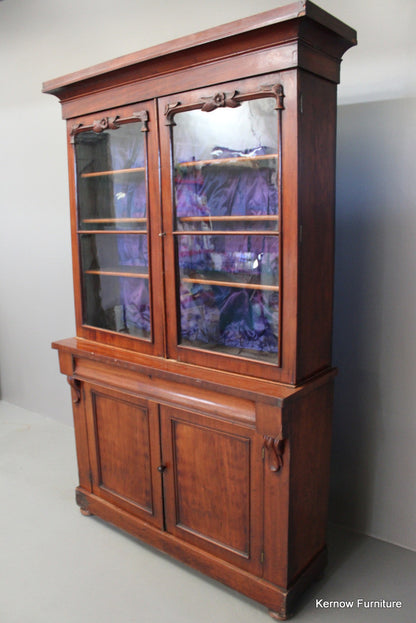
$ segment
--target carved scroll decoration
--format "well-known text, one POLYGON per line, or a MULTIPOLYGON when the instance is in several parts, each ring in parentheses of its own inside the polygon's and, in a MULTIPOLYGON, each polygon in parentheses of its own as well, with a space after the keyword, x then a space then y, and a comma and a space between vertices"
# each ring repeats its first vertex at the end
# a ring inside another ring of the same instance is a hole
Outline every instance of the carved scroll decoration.
POLYGON ((199 109, 205 112, 210 112, 217 109, 226 107, 233 108, 240 106, 242 102, 269 96, 273 96, 276 100, 275 110, 284 110, 283 100, 284 96, 282 84, 274 84, 272 85, 262 85, 257 91, 242 93, 236 90, 231 93, 222 92, 218 92, 213 95, 201 97, 200 102, 196 103, 183 104, 179 101, 167 104, 164 112, 166 120, 164 125, 171 126, 176 125, 174 119, 175 114, 191 110, 199 109))
POLYGON ((269 463, 270 471, 275 472, 279 472, 283 466, 284 440, 280 437, 275 437, 264 435, 263 447, 267 451, 269 459, 269 463))
POLYGON ((209 112, 221 107, 226 107, 235 108, 241 105, 241 102, 235 97, 238 96, 238 91, 234 91, 231 95, 223 92, 216 93, 214 96, 200 98, 206 102, 202 105, 201 110, 205 112, 209 112))
POLYGON ((176 125, 174 121, 174 116, 175 114, 182 105, 181 102, 178 101, 174 103, 170 103, 166 104, 165 110, 164 112, 166 119, 165 125, 169 126, 173 126, 176 125))
POLYGON ((70 131, 71 141, 73 143, 74 136, 79 133, 82 132, 92 131, 98 134, 108 129, 111 130, 117 130, 122 124, 134 122, 142 122, 141 132, 148 132, 148 123, 149 117, 148 112, 145 110, 143 111, 134 112, 131 117, 127 117, 123 118, 118 115, 111 117, 102 117, 104 118, 94 120, 91 124, 78 123, 73 125, 70 131))
POLYGON ((261 90, 264 94, 271 93, 276 99, 276 103, 275 110, 283 110, 284 106, 283 102, 284 96, 283 86, 280 84, 276 84, 272 85, 262 85, 261 90))
POLYGON ((81 382, 73 377, 68 375, 67 380, 68 382, 71 387, 72 391, 73 402, 74 404, 78 404, 80 402, 81 398, 81 382))

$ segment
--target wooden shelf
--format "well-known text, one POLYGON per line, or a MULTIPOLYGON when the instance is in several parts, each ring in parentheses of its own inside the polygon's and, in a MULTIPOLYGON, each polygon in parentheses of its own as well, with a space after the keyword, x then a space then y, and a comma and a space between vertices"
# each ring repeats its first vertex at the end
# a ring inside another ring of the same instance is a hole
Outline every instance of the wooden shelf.
POLYGON ((77 234, 114 234, 147 234, 147 230, 138 230, 134 229, 120 230, 115 229, 113 230, 89 230, 85 229, 87 230, 77 230, 77 234))
POLYGON ((207 230, 177 230, 173 232, 173 235, 232 235, 247 235, 254 236, 252 235, 263 236, 275 236, 279 235, 279 231, 275 230, 214 230, 211 229, 207 230))
POLYGON ((145 167, 135 167, 137 168, 132 168, 116 170, 111 170, 95 172, 81 174, 81 178, 91 178, 103 176, 109 176, 121 174, 128 174, 145 171, 145 167))
MULTIPOLYGON (((148 279, 149 277, 148 273, 141 273, 125 270, 120 270, 116 269, 114 270, 111 269, 107 270, 86 270, 84 274, 94 275, 109 276, 122 277, 126 277, 144 279, 148 279)), ((124 267, 122 268, 126 269, 129 267, 124 267)), ((131 267, 134 268, 139 268, 137 267, 131 267)))
POLYGON ((185 283, 191 283, 205 285, 209 285, 231 287, 235 288, 248 289, 270 291, 279 292, 279 286, 275 285, 261 284, 249 282, 240 282, 224 280, 219 280, 209 279, 197 277, 184 277, 180 280, 185 283))
POLYGON ((139 218, 131 217, 123 217, 119 218, 98 218, 82 219, 82 223, 92 223, 90 224, 99 223, 119 223, 138 222, 136 223, 143 222, 147 222, 147 217, 137 217, 139 218))
POLYGON ((175 166, 180 168, 184 167, 201 166, 207 164, 219 164, 219 165, 232 163, 239 162, 245 162, 277 159, 279 154, 275 153, 276 154, 266 154, 255 156, 243 156, 224 158, 218 158, 184 162, 175 164, 175 166))
POLYGON ((177 220, 182 223, 183 222, 199 222, 203 221, 210 222, 232 222, 245 221, 249 222, 264 221, 273 221, 277 222, 279 220, 279 216, 275 215, 265 215, 231 216, 214 216, 206 215, 204 216, 197 216, 177 217, 177 220))

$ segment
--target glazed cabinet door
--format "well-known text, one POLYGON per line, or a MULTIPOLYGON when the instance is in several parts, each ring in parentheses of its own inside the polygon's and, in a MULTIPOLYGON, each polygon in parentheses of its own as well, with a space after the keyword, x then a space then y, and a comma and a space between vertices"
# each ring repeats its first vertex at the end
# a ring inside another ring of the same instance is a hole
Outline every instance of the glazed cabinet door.
POLYGON ((210 417, 171 407, 163 406, 161 410, 161 423, 163 452, 166 529, 175 536, 257 575, 261 575, 262 561, 262 475, 261 442, 253 429, 247 426, 223 421, 210 417))
POLYGON ((162 484, 160 470, 160 447, 158 406, 153 403, 115 391, 85 384, 85 391, 89 451, 91 463, 93 493, 123 509, 159 527, 163 527, 162 484))
POLYGON ((160 106, 160 115, 164 116, 165 124, 161 129, 164 224, 166 235, 166 281, 171 313, 168 317, 168 354, 180 360, 267 378, 276 378, 281 359, 281 132, 283 102, 283 88, 276 76, 268 76, 165 97, 160 106))
POLYGON ((153 102, 142 102, 135 105, 77 118, 68 124, 68 135, 71 180, 72 232, 77 329, 79 336, 152 354, 163 354, 163 295, 161 261, 158 173, 158 144, 155 106, 153 102), (156 311, 154 296, 155 291, 158 295, 156 311))

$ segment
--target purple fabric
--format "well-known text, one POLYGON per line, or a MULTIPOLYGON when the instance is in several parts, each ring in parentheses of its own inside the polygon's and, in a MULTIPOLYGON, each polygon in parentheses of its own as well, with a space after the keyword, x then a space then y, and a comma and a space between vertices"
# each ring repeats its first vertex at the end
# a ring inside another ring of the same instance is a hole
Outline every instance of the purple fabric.
MULTIPOLYGON (((146 216, 146 183, 145 176, 140 173, 115 176, 113 184, 114 211, 117 218, 141 218, 146 216)), ((126 229, 126 224, 120 224, 119 227, 126 229)))
MULTIPOLYGON (((123 307, 125 327, 133 333, 137 330, 149 334, 151 329, 149 292, 147 279, 121 277, 119 281, 120 285, 120 303, 123 307)), ((113 185, 114 209, 116 218, 141 218, 146 216, 146 177, 139 172, 126 175, 115 175, 113 185)), ((117 243, 120 269, 131 266, 140 267, 144 269, 148 269, 148 247, 146 234, 125 234, 117 236, 117 243)), ((122 149, 113 150, 113 166, 118 169, 138 167, 143 166, 143 160, 139 160, 137 153, 132 148, 129 152, 129 146, 126 142, 122 149)), ((121 223, 117 226, 122 229, 127 229, 126 224, 121 223)))
MULTIPOLYGON (((279 298, 276 292, 228 287, 182 283, 180 289, 181 341, 212 346, 219 345, 272 353, 277 351, 279 298)), ((236 165, 228 167, 214 164, 205 166, 199 172, 195 166, 184 171, 175 181, 177 216, 276 215, 278 211, 277 190, 272 181, 272 171, 266 167, 258 168, 236 165)), ((249 223, 247 235, 228 236, 214 234, 216 230, 224 230, 224 223, 208 223, 213 235, 178 236, 178 259, 181 276, 210 272, 214 274, 225 273, 252 276, 268 274, 276 281, 279 261, 278 255, 279 245, 277 237, 249 235, 249 229, 268 228, 269 224, 249 223)), ((136 278, 120 278, 120 301, 124 308, 126 325, 150 333, 150 311, 148 281, 136 278)), ((131 177, 115 178, 113 188, 116 217, 143 217, 146 213, 146 195, 145 178, 131 177)), ((119 235, 117 240, 120 266, 148 267, 147 235, 119 235)), ((214 154, 230 158, 230 150, 217 147, 214 154)), ((200 229, 208 226, 201 222, 183 225, 188 229, 200 229)), ((117 164, 117 168, 126 168, 126 157, 117 164)))
POLYGON ((237 165, 228 166, 212 164, 204 167, 202 171, 204 179, 201 192, 205 196, 212 216, 230 216, 265 215, 277 213, 277 193, 276 188, 271 182, 272 169, 264 168, 253 168, 237 165))
MULTIPOLYGON (((272 353, 278 351, 279 301, 278 292, 182 282, 180 290, 181 316, 181 336, 183 341, 198 344, 219 345, 272 353)), ((176 200, 177 216, 233 216, 278 215, 277 189, 272 180, 274 171, 266 167, 256 168, 236 164, 229 166, 211 164, 203 167, 197 174, 194 167, 188 167, 176 180, 176 200)), ((234 274, 250 278, 268 275, 272 283, 278 284, 279 245, 278 236, 251 235, 248 231, 276 227, 272 222, 252 222, 243 224, 248 235, 215 235, 215 231, 224 230, 227 225, 222 222, 177 223, 184 229, 197 229, 210 228, 210 235, 179 235, 178 246, 179 267, 182 277, 193 276, 200 271, 204 277, 222 281, 220 273, 234 274)), ((222 157, 242 154, 223 148, 215 148, 214 155, 222 157)), ((240 224, 231 227, 241 228, 240 224)))
POLYGON ((136 328, 146 333, 150 333, 150 310, 148 284, 147 280, 134 278, 120 278, 120 294, 121 304, 124 304, 125 323, 128 328, 133 330, 136 328))
MULTIPOLYGON (((128 278, 122 277, 120 281, 120 302, 124 309, 125 323, 128 329, 138 329, 149 334, 151 329, 150 318, 150 306, 148 284, 148 279, 128 278)), ((117 238, 117 242, 120 268, 134 266, 148 270, 148 246, 146 234, 119 234, 117 238)), ((145 186, 137 186, 134 193, 129 194, 124 192, 127 188, 120 190, 121 184, 117 184, 117 192, 123 192, 125 196, 133 198, 131 202, 123 201, 123 205, 116 203, 117 208, 121 207, 122 212, 117 213, 117 216, 139 217, 145 215, 146 203, 145 186)))

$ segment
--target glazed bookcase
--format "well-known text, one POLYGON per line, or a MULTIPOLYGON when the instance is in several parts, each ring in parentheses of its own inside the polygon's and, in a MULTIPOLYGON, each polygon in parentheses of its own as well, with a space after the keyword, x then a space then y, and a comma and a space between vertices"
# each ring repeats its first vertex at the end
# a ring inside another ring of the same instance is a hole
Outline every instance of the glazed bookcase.
POLYGON ((341 55, 356 42, 355 31, 309 2, 300 2, 133 54, 45 83, 43 90, 60 98, 67 131, 76 325, 77 337, 56 341, 61 370, 71 385, 79 475, 76 499, 83 513, 100 517, 265 605, 277 619, 291 615, 299 595, 324 568, 334 367, 331 362, 334 232, 336 97, 341 55))

